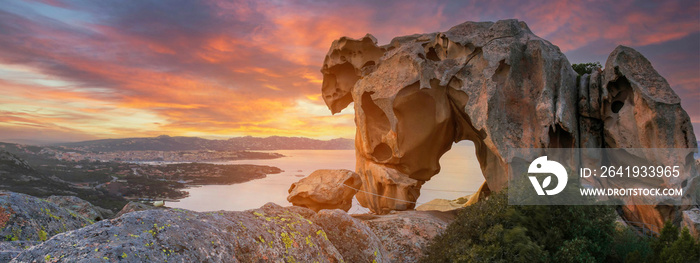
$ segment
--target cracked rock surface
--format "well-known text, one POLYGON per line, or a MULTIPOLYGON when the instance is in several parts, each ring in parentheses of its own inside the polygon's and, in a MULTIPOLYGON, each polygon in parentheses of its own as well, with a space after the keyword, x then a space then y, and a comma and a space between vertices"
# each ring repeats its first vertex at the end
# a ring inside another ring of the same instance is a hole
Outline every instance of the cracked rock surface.
POLYGON ((349 262, 415 262, 422 257, 422 250, 432 238, 443 231, 454 218, 454 213, 416 212, 400 212, 382 216, 374 215, 352 216, 341 210, 322 210, 318 213, 306 208, 293 206, 283 207, 269 202, 261 208, 243 211, 196 212, 178 209, 154 209, 127 213, 118 218, 101 221, 86 227, 56 235, 44 242, 7 243, 0 247, 15 254, 5 257, 6 260, 19 253, 11 262, 101 262, 105 261, 136 262, 349 262))

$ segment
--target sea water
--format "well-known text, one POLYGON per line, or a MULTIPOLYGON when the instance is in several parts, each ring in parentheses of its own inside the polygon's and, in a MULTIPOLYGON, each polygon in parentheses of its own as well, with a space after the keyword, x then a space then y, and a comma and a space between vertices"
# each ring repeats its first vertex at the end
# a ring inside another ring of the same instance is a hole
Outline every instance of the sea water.
MULTIPOLYGON (((211 211, 222 210, 237 211, 258 208, 266 203, 271 202, 284 206, 291 205, 286 199, 291 184, 319 169, 342 169, 355 170, 355 150, 279 150, 273 151, 285 155, 283 158, 259 160, 240 160, 224 162, 214 162, 218 164, 250 164, 276 166, 284 171, 278 174, 269 174, 266 178, 254 180, 244 183, 229 185, 207 185, 188 188, 189 196, 177 202, 169 202, 166 206, 197 211, 211 211)), ((437 198, 448 199, 453 199, 474 193, 484 181, 475 153, 474 145, 470 142, 459 142, 440 159, 441 171, 430 180, 423 185, 420 196, 416 203, 421 204, 437 198)), ((350 213, 364 213, 369 211, 365 208, 361 207, 355 199, 350 213)))

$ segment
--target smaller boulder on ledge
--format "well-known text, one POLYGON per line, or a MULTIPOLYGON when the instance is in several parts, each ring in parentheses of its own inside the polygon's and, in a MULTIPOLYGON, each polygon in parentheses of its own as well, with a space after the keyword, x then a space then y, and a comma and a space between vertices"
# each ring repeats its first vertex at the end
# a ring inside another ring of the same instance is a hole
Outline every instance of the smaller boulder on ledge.
POLYGON ((143 211, 147 210, 156 209, 157 208, 153 206, 148 204, 137 202, 135 202, 131 201, 122 208, 114 217, 115 218, 121 217, 123 215, 127 213, 138 211, 143 211))
POLYGON ((289 193, 287 200, 296 206, 306 207, 317 212, 323 209, 341 209, 347 212, 352 207, 352 199, 361 185, 361 180, 358 174, 349 170, 339 169, 333 170, 323 169, 314 171, 313 173, 297 182, 292 184, 288 191, 289 193))
POLYGON ((453 200, 443 199, 434 199, 426 203, 424 203, 416 207, 415 210, 420 211, 450 211, 458 209, 464 207, 468 200, 470 200, 471 195, 467 195, 453 200))

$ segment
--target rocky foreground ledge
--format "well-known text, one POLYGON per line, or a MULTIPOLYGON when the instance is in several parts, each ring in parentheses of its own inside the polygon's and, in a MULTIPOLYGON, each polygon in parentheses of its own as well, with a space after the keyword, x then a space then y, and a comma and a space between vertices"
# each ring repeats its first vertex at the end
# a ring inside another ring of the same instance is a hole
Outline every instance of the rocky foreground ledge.
POLYGON ((45 200, 21 194, 7 192, 0 196, 0 202, 5 209, 12 208, 13 213, 7 215, 5 230, 19 232, 27 234, 0 243, 3 257, 0 261, 21 262, 95 262, 100 261, 141 262, 145 261, 162 262, 264 262, 272 261, 301 262, 416 262, 422 255, 422 250, 433 237, 442 232, 455 216, 454 212, 405 211, 381 216, 371 215, 350 215, 341 210, 322 210, 317 213, 309 209, 300 207, 282 207, 273 203, 269 203, 258 209, 243 211, 196 212, 178 209, 156 209, 126 213, 117 218, 93 223, 80 215, 45 200), (36 207, 39 213, 15 209, 13 201, 36 207), (43 238, 42 225, 46 229, 48 241, 43 238))

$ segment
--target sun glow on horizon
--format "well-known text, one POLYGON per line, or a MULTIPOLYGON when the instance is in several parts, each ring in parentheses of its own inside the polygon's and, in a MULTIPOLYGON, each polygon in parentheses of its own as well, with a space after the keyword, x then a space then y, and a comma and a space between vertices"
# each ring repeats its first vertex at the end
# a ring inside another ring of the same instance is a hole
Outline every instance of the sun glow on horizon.
POLYGON ((9 0, 0 7, 0 141, 38 139, 56 142, 106 138, 141 137, 162 135, 218 138, 244 136, 300 136, 320 139, 355 138, 354 112, 352 106, 332 116, 319 95, 323 77, 319 71, 331 42, 342 36, 357 38, 371 32, 382 43, 389 43, 391 37, 444 30, 465 21, 490 21, 513 18, 525 21, 534 33, 559 46, 572 63, 599 61, 603 63, 609 51, 619 44, 631 45, 648 57, 683 100, 683 106, 691 117, 697 134, 700 130, 699 78, 700 64, 700 14, 700 4, 695 1, 673 1, 661 4, 610 3, 605 9, 576 2, 490 4, 478 1, 429 3, 417 1, 297 4, 271 1, 190 1, 174 5, 168 3, 105 1, 29 1, 9 0))

